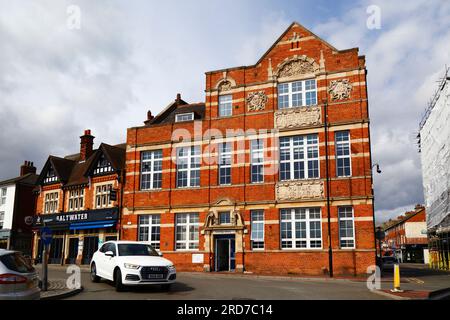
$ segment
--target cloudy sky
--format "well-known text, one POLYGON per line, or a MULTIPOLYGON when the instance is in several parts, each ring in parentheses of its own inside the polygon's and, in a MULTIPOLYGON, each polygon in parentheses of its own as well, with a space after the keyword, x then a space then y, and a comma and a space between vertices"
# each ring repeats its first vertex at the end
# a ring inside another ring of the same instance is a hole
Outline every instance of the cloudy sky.
POLYGON ((367 60, 373 160, 381 164, 382 174, 375 176, 375 187, 377 223, 399 214, 423 201, 420 162, 415 139, 422 114, 446 65, 450 65, 450 1, 411 0, 407 1, 320 1, 270 1, 266 0, 230 1, 193 0, 189 1, 115 1, 111 0, 85 1, 42 1, 0 0, 0 180, 16 176, 22 160, 33 160, 40 171, 49 153, 60 156, 78 152, 79 138, 84 129, 90 128, 98 141, 113 144, 125 141, 126 128, 141 124, 149 108, 155 115, 173 99, 178 91, 187 102, 204 101, 204 71, 234 66, 254 64, 291 22, 297 21, 340 49, 358 47, 367 60), (368 7, 373 5, 380 9, 381 29, 367 28, 368 7), (80 29, 75 18, 72 4, 80 10, 80 29))

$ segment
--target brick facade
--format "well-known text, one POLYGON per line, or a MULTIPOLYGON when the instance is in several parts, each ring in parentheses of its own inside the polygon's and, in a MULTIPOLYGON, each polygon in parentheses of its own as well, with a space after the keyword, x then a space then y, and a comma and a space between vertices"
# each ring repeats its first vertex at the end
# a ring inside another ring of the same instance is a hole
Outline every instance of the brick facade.
POLYGON ((154 119, 150 115, 144 126, 129 128, 127 132, 126 175, 122 231, 122 239, 139 240, 139 216, 156 214, 160 216, 160 248, 164 255, 173 261, 179 270, 217 271, 216 259, 225 259, 217 249, 219 235, 228 235, 235 246, 234 270, 265 273, 324 274, 330 273, 328 232, 330 225, 333 268, 334 274, 361 274, 366 272, 368 266, 375 264, 375 251, 370 140, 365 58, 358 55, 358 48, 339 51, 297 23, 293 23, 255 65, 206 72, 205 102, 193 105, 183 101, 180 96, 154 119), (318 178, 281 181, 279 170, 265 174, 263 183, 251 183, 250 142, 258 137, 264 141, 264 170, 279 166, 279 138, 310 134, 318 136, 319 174, 318 178), (320 208, 321 244, 318 248, 282 248, 280 211, 287 208, 320 208), (200 186, 177 188, 176 151, 180 146, 201 146, 200 186), (302 107, 279 109, 278 84, 308 79, 316 80, 316 102, 302 107), (183 213, 195 213, 199 214, 198 249, 181 251, 176 249, 176 216, 183 213), (141 188, 141 159, 143 151, 162 150, 162 179, 160 188, 145 190, 141 188), (337 177, 335 132, 346 130, 350 135, 351 176, 337 177), (353 208, 354 244, 353 248, 342 248, 339 233, 338 208, 344 206, 353 208), (219 144, 227 141, 232 147, 231 184, 220 186, 217 160, 219 144), (252 249, 251 237, 251 210, 264 210, 264 249, 252 249), (231 116, 219 116, 219 96, 232 96, 231 116), (194 121, 176 122, 176 114, 194 112, 194 121), (230 212, 233 216, 229 224, 218 224, 219 212, 230 212))

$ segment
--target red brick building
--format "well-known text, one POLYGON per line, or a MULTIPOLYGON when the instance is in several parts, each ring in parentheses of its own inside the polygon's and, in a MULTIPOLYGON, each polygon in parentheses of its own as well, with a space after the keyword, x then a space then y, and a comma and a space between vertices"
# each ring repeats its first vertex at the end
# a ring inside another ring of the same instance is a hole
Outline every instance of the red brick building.
POLYGON ((125 144, 113 146, 103 143, 96 149, 93 148, 94 140, 90 130, 86 130, 80 138, 80 153, 61 157, 49 156, 36 183, 36 191, 37 195, 34 225, 35 231, 33 257, 40 262, 42 251, 42 244, 40 238, 40 231, 44 226, 52 229, 53 237, 49 254, 49 263, 58 264, 89 264, 93 254, 104 241, 117 240, 119 235, 120 203, 124 176, 125 154, 125 144), (111 196, 111 192, 115 193, 115 200, 111 196))
POLYGON ((126 172, 122 231, 123 239, 149 241, 173 261, 179 270, 216 271, 241 271, 268 273, 316 274, 363 274, 368 266, 375 264, 375 250, 370 142, 365 60, 356 49, 338 50, 299 24, 294 22, 254 65, 206 72, 205 102, 188 104, 180 96, 154 118, 150 112, 144 126, 129 128, 127 132, 126 172))
POLYGON ((405 215, 398 217, 396 220, 387 222, 383 228, 385 232, 384 246, 385 248, 385 255, 394 255, 402 262, 428 263, 428 240, 426 232, 426 211, 424 206, 417 205, 414 211, 406 212, 405 215))

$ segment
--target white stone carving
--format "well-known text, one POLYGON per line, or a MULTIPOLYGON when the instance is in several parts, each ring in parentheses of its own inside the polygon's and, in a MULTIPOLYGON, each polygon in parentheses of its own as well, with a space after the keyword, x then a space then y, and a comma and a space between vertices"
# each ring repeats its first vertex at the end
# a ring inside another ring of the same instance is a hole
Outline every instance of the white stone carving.
POLYGON ((275 122, 275 128, 280 129, 291 128, 295 128, 309 126, 319 125, 322 123, 321 114, 321 108, 317 106, 311 106, 309 107, 305 107, 289 108, 283 109, 276 111, 274 116, 275 122))
POLYGON ((329 94, 330 94, 333 101, 340 100, 342 100, 350 98, 350 93, 352 89, 352 86, 348 79, 338 79, 340 80, 335 80, 331 81, 331 82, 328 89, 329 94))
POLYGON ((284 201, 286 200, 293 201, 301 199, 322 199, 324 196, 324 185, 323 181, 315 180, 313 181, 289 181, 281 182, 277 183, 276 188, 276 199, 280 201, 284 201))
POLYGON ((227 91, 231 90, 232 84, 230 81, 226 80, 222 82, 221 82, 218 87, 219 91, 224 92, 222 91, 227 91))
POLYGON ((308 57, 304 55, 300 56, 296 55, 286 59, 281 63, 279 64, 275 73, 278 78, 286 78, 293 77, 306 74, 316 74, 319 70, 319 66, 315 63, 314 59, 308 57))
POLYGON ((248 107, 248 111, 255 111, 264 110, 266 104, 268 100, 268 98, 264 91, 256 91, 258 92, 253 92, 248 94, 246 100, 248 107))

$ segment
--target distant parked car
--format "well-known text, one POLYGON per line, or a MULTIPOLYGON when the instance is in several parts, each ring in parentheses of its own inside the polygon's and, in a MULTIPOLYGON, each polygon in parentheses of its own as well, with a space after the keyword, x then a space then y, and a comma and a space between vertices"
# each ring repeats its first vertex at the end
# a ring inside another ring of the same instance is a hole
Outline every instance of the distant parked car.
POLYGON ((102 278, 113 281, 117 291, 122 291, 125 286, 148 285, 162 285, 164 289, 170 289, 170 285, 175 282, 176 276, 176 270, 172 262, 162 257, 162 254, 158 253, 152 246, 143 242, 123 241, 111 241, 103 244, 94 254, 90 263, 91 273, 91 281, 97 282, 102 278))
POLYGON ((31 264, 29 260, 24 257, 20 252, 0 249, 0 300, 36 300, 40 298, 39 278, 36 271, 31 264))
POLYGON ((385 256, 383 257, 382 258, 382 269, 385 270, 392 270, 394 269, 394 265, 398 263, 398 261, 395 257, 391 256, 385 256))

